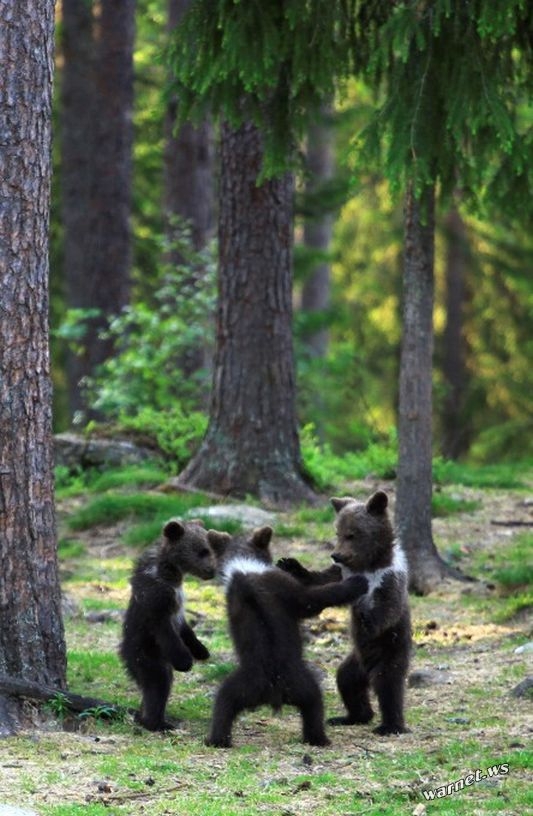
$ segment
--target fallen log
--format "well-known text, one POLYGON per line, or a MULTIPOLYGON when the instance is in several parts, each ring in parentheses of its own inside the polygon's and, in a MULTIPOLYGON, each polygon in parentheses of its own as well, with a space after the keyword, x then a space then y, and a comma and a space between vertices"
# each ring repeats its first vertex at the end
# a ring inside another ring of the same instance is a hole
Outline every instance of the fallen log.
POLYGON ((60 700, 69 711, 79 713, 95 711, 101 717, 108 719, 121 717, 125 713, 133 714, 134 710, 113 704, 97 698, 82 696, 69 691, 48 686, 35 682, 0 674, 0 694, 34 700, 48 702, 60 700))

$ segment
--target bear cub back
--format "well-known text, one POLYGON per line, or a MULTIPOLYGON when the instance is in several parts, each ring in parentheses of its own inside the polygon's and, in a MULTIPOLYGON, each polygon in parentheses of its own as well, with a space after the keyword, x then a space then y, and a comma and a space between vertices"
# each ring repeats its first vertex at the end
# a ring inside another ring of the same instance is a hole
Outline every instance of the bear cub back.
POLYGON ((299 709, 302 720, 304 741, 316 745, 325 745, 329 742, 324 731, 322 694, 313 673, 303 659, 303 648, 299 620, 319 614, 326 606, 348 604, 367 589, 367 580, 359 576, 340 583, 323 587, 304 587, 294 578, 273 565, 269 545, 272 534, 271 528, 265 527, 255 531, 248 539, 232 539, 226 534, 209 532, 209 540, 217 556, 217 570, 225 586, 229 626, 239 665, 223 682, 217 693, 207 744, 219 747, 231 746, 232 726, 241 710, 267 705, 279 710, 285 703, 299 709))

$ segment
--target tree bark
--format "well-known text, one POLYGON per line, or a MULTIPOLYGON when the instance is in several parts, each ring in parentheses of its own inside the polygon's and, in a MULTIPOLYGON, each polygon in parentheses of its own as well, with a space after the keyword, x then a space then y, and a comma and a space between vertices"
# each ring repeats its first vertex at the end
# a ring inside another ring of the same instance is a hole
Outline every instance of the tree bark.
MULTIPOLYGON (((176 133, 176 120, 179 101, 174 95, 168 103, 165 122, 165 150, 164 154, 165 176, 165 212, 171 233, 172 216, 178 215, 190 223, 192 242, 195 249, 200 250, 207 244, 214 231, 213 141, 212 125, 207 121, 195 126, 190 123, 184 123, 176 133)), ((190 5, 191 0, 168 0, 168 26, 170 33, 176 28, 190 5)), ((169 261, 174 264, 183 263, 183 258, 171 250, 169 261)))
POLYGON ((467 345, 464 333, 464 310, 467 297, 466 272, 468 261, 468 250, 465 226, 460 214, 455 207, 448 214, 445 221, 446 241, 446 268, 445 272, 446 288, 446 321, 443 338, 442 371, 446 388, 442 412, 443 435, 442 440, 442 453, 446 458, 457 459, 468 451, 470 443, 471 426, 465 411, 466 392, 469 378, 466 361, 467 345))
POLYGON ((399 451, 396 506, 396 526, 409 562, 411 588, 417 592, 426 593, 445 576, 447 568, 437 552, 432 535, 432 379, 434 274, 434 187, 429 187, 418 201, 411 188, 407 191, 405 203, 405 244, 403 286, 403 334, 400 369, 399 419, 399 451))
POLYGON ((129 301, 131 282, 131 232, 130 227, 131 193, 134 16, 136 0, 104 0, 98 5, 99 15, 95 18, 91 0, 63 0, 67 15, 64 94, 63 145, 68 160, 63 169, 66 197, 64 201, 65 229, 71 231, 65 243, 65 271, 68 307, 99 310, 99 316, 88 321, 83 355, 70 356, 69 375, 72 415, 86 407, 79 385, 82 379, 94 373, 96 367, 113 353, 113 341, 98 337, 111 315, 117 314, 129 301), (78 150, 71 146, 72 139, 84 138, 88 148, 78 150), (79 137, 75 121, 83 121, 87 129, 84 136, 79 137), (65 211, 72 205, 75 211, 70 218, 65 211), (79 248, 71 249, 77 240, 79 248), (81 160, 81 166, 76 161, 77 155, 81 160), (75 200, 79 191, 80 201, 75 200))
MULTIPOLYGON (((48 230, 51 164, 51 97, 53 70, 54 0, 44 0, 37 4, 28 0, 0 0, 0 124, 2 147, 0 154, 0 561, 3 570, 0 588, 0 673, 62 689, 66 681, 66 659, 58 571, 52 469, 51 387, 48 342, 48 230)), ((0 732, 7 733, 15 728, 18 712, 0 699, 0 732)))
POLYGON ((256 185, 264 153, 259 131, 249 123, 236 130, 222 126, 219 231, 219 290, 216 349, 209 428, 199 451, 180 476, 181 482, 220 493, 241 496, 253 494, 268 502, 280 504, 313 499, 314 495, 302 473, 295 405, 295 377, 292 340, 292 224, 293 182, 291 174, 256 185))
MULTIPOLYGON (((172 267, 191 264, 174 242, 176 216, 189 225, 193 249, 200 251, 207 245, 214 233, 214 173, 212 124, 207 120, 197 125, 185 122, 176 133, 176 124, 179 102, 177 96, 173 95, 168 102, 165 120, 164 179, 164 210, 169 249, 165 260, 172 267)), ((186 377, 211 364, 210 353, 201 343, 197 347, 188 349, 176 364, 186 377)), ((200 290, 203 284, 204 272, 203 268, 190 268, 190 273, 183 277, 183 290, 176 293, 176 297, 190 297, 190 291, 200 290)), ((190 5, 190 0, 168 0, 168 28, 171 33, 178 25, 190 5)))
MULTIPOLYGON (((332 138, 332 130, 326 119, 329 111, 325 110, 322 118, 311 124, 308 131, 306 159, 306 168, 309 176, 305 192, 316 194, 322 185, 332 178, 334 165, 332 138)), ((330 302, 330 264, 326 261, 320 261, 314 267, 304 282, 302 292, 301 307, 303 311, 320 315, 328 309, 330 302)), ((322 214, 307 217, 304 226, 304 245, 311 251, 324 253, 329 250, 333 229, 333 219, 331 213, 322 214)), ((311 333, 306 339, 306 346, 313 357, 325 358, 328 345, 328 332, 325 327, 311 333)))

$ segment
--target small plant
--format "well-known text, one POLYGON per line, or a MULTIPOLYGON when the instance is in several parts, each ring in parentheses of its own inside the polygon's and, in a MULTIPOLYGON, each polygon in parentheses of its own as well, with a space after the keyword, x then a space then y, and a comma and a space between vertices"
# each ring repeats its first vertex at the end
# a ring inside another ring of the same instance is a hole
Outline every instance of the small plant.
POLYGON ((124 721, 127 715, 127 709, 121 706, 116 706, 105 704, 100 705, 88 708, 78 714, 78 719, 82 721, 90 719, 97 720, 113 720, 119 722, 124 721))
POLYGON ((54 716, 61 721, 70 713, 70 706, 68 698, 66 695, 59 691, 50 697, 45 706, 45 709, 49 711, 54 716))

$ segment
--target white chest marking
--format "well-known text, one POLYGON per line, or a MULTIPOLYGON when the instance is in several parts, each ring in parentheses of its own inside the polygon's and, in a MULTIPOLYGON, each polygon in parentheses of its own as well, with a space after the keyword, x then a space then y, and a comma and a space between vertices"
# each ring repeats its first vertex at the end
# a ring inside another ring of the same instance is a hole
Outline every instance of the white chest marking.
POLYGON ((260 574, 275 569, 272 565, 267 564, 251 556, 250 557, 241 555, 234 558, 225 565, 221 574, 221 578, 227 592, 235 574, 239 573, 244 574, 260 574))
MULTIPOLYGON (((369 586, 366 594, 359 599, 359 602, 372 605, 374 593, 382 584, 386 576, 392 573, 406 579, 408 573, 406 556, 400 544, 396 542, 393 548, 393 556, 391 564, 389 566, 373 571, 369 571, 362 573, 367 579, 369 586)), ((347 567, 341 565, 342 575, 344 579, 355 573, 347 567)))
POLYGON ((182 623, 185 619, 185 596, 181 586, 175 589, 176 600, 178 605, 178 611, 176 615, 176 619, 178 623, 182 623))

